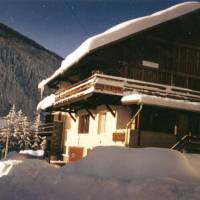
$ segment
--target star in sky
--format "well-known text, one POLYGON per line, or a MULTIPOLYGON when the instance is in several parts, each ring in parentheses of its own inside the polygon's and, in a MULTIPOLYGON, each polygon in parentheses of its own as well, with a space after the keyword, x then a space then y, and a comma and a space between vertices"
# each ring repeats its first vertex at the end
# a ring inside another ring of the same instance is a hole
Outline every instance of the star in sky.
POLYGON ((10 22, 13 23, 15 22, 13 21, 15 21, 13 16, 9 16, 10 22))
POLYGON ((44 46, 48 49, 55 52, 63 57, 70 53, 75 49, 85 40, 89 37, 102 32, 113 26, 130 19, 143 16, 164 9, 173 5, 188 0, 162 0, 158 1, 154 0, 0 0, 0 22, 4 23, 19 32, 34 40, 44 46))

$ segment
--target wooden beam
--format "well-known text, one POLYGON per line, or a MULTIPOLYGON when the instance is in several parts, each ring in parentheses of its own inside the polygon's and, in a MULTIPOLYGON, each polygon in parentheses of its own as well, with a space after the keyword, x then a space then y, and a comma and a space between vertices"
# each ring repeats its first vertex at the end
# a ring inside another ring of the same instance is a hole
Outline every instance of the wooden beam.
POLYGON ((188 48, 194 50, 200 50, 200 47, 188 44, 187 44, 180 42, 176 42, 170 41, 166 39, 160 38, 162 37, 148 36, 147 38, 148 40, 152 40, 160 42, 164 44, 170 45, 168 44, 178 47, 183 47, 188 48))
POLYGON ((89 109, 86 109, 86 110, 90 116, 94 119, 95 119, 95 117, 89 109))
POLYGON ((69 112, 70 117, 72 118, 74 122, 76 122, 76 118, 73 116, 71 112, 69 112))
POLYGON ((112 108, 108 105, 106 103, 106 108, 110 111, 114 118, 116 116, 116 112, 112 110, 112 108))

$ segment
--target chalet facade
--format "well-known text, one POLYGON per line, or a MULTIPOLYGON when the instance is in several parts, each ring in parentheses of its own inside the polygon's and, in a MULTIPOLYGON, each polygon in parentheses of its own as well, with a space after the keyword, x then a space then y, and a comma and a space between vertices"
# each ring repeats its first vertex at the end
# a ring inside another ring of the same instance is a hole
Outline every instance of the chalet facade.
POLYGON ((100 145, 117 145, 127 147, 146 147, 150 146, 171 148, 179 140, 189 134, 200 138, 200 14, 200 2, 187 2, 172 7, 149 16, 139 18, 125 22, 87 40, 63 61, 60 68, 50 77, 40 83, 38 87, 42 90, 47 86, 56 90, 55 94, 45 98, 38 104, 38 109, 44 112, 48 112, 55 124, 55 130, 53 134, 50 154, 59 160, 62 154, 64 160, 74 161, 83 157, 94 147, 100 145), (53 146, 55 139, 57 147, 53 146))

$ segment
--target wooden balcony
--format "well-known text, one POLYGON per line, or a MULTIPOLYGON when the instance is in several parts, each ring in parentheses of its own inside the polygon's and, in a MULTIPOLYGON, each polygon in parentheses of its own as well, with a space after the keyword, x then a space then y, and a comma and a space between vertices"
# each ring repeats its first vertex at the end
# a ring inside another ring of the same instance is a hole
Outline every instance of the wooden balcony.
POLYGON ((59 107, 59 105, 68 104, 72 102, 76 102, 82 98, 86 99, 86 97, 95 93, 112 95, 119 96, 123 96, 129 93, 138 92, 143 94, 147 94, 170 98, 187 100, 191 101, 200 102, 200 92, 194 90, 178 87, 167 85, 154 83, 132 79, 129 79, 97 73, 86 79, 65 89, 59 90, 56 94, 56 99, 55 106, 59 107))

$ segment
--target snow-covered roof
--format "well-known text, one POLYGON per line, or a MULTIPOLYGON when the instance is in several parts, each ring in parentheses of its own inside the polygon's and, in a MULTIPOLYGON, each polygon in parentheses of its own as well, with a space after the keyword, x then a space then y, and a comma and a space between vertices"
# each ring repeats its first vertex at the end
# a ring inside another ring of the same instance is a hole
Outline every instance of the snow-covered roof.
POLYGON ((48 96, 39 102, 37 106, 37 110, 39 111, 44 110, 52 106, 53 106, 53 105, 55 102, 55 95, 54 94, 50 94, 52 95, 48 96))
POLYGON ((126 105, 135 104, 142 104, 158 106, 163 107, 180 109, 182 110, 195 111, 199 112, 200 110, 200 103, 196 102, 193 102, 184 100, 180 100, 169 98, 156 96, 141 94, 133 93, 135 94, 130 94, 123 97, 122 96, 121 102, 126 105))
POLYGON ((53 80, 60 75, 67 71, 67 70, 90 52, 96 49, 105 45, 119 40, 135 33, 140 32, 149 28, 153 27, 162 23, 179 17, 194 11, 200 9, 200 2, 187 2, 178 4, 169 8, 155 13, 151 15, 130 20, 122 23, 111 28, 104 32, 89 38, 84 42, 73 52, 66 57, 61 63, 61 67, 56 70, 53 75, 46 79, 40 82, 38 86, 39 89, 43 89, 46 84, 53 80))

